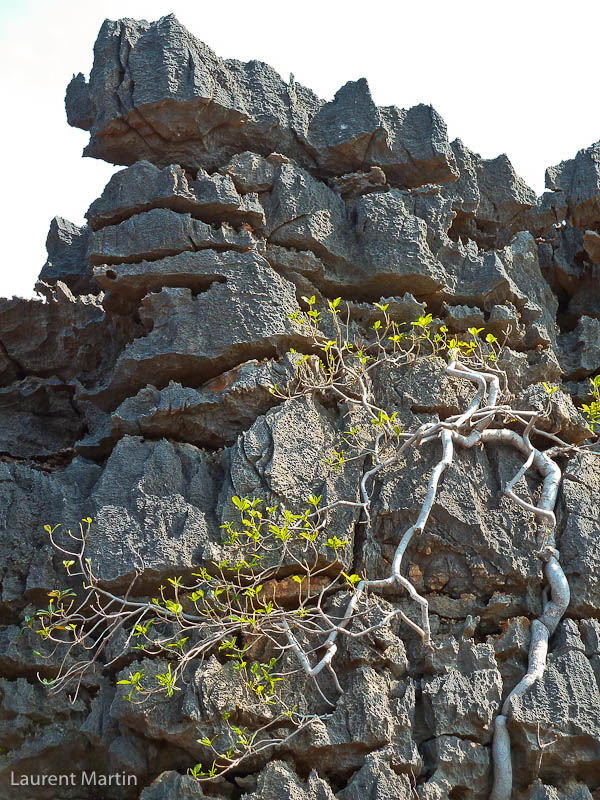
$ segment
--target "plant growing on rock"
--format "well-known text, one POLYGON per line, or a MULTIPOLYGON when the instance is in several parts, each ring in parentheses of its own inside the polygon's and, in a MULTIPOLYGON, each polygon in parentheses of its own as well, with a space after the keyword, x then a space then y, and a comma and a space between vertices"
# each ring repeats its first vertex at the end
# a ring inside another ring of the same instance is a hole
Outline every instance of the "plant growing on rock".
POLYGON ((588 421, 590 430, 594 433, 600 432, 600 374, 590 379, 590 390, 592 398, 589 404, 582 404, 582 409, 588 421))
MULTIPOLYGON (((547 583, 541 616, 532 622, 528 670, 505 700, 496 718, 493 745, 494 782, 491 800, 509 800, 512 788, 510 741, 506 724, 513 700, 524 693, 544 671, 549 639, 569 604, 569 589, 556 550, 554 508, 562 472, 552 457, 570 448, 556 436, 537 428, 538 413, 512 408, 504 374, 494 366, 502 345, 482 328, 470 328, 466 336, 452 336, 427 313, 405 326, 392 319, 386 304, 374 303, 378 316, 367 336, 350 336, 350 321, 341 322, 341 298, 331 300, 319 311, 315 296, 303 298, 307 310, 290 315, 313 337, 313 353, 294 353, 296 378, 286 391, 273 387, 273 395, 284 401, 312 394, 355 411, 360 422, 345 432, 337 448, 325 457, 333 472, 352 459, 367 459, 355 496, 323 504, 321 496, 308 495, 302 508, 290 509, 259 497, 231 497, 239 519, 223 523, 222 555, 189 575, 173 576, 151 596, 139 597, 134 581, 122 596, 109 591, 98 578, 85 550, 91 519, 84 519, 78 533, 61 537, 56 528, 46 527, 51 541, 61 554, 67 575, 83 584, 76 597, 71 587, 54 591, 47 609, 42 609, 26 624, 44 640, 64 652, 50 691, 75 684, 75 693, 91 669, 130 666, 117 683, 123 687, 123 699, 136 704, 160 693, 170 698, 188 680, 191 666, 214 657, 228 664, 249 715, 240 702, 222 711, 219 726, 198 739, 206 755, 189 773, 200 781, 233 770, 245 759, 268 754, 331 713, 344 689, 335 665, 341 639, 366 637, 398 618, 419 636, 426 654, 434 649, 427 600, 404 574, 402 561, 409 545, 426 527, 444 472, 451 468, 456 448, 468 449, 484 444, 509 445, 523 456, 522 466, 504 487, 504 494, 534 516, 537 522, 537 550, 547 583), (398 535, 388 576, 379 579, 344 571, 343 558, 348 542, 330 531, 330 522, 341 507, 355 508, 366 534, 372 529, 373 483, 378 473, 396 466, 411 448, 441 446, 440 457, 430 474, 418 517, 398 535), (395 413, 376 405, 372 383, 392 368, 447 354, 446 374, 475 386, 474 396, 463 412, 404 431, 395 413), (305 698, 291 698, 287 686, 294 671, 311 680, 322 709, 309 709, 305 698), (515 492, 516 483, 531 469, 542 478, 542 493, 534 505, 515 492), (403 591, 414 603, 414 615, 384 600, 391 591, 403 591), (546 451, 533 446, 532 437, 551 446, 546 451)), ((598 425, 598 399, 585 409, 592 426, 598 425)), ((600 380, 592 384, 597 397, 600 380)))

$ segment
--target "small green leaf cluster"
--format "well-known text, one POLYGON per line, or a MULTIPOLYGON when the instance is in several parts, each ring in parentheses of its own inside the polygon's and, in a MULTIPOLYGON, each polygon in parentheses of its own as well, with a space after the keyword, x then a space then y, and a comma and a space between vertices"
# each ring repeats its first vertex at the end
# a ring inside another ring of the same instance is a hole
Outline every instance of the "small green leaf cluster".
POLYGON ((594 377, 590 378, 589 382, 592 399, 589 404, 582 404, 582 410, 587 419, 589 428, 592 433, 600 434, 600 373, 594 377))
POLYGON ((250 667, 249 670, 251 676, 245 685, 255 694, 268 704, 275 704, 275 684, 284 679, 273 676, 273 669, 277 660, 274 656, 266 663, 253 662, 250 667))
POLYGON ((144 674, 144 669, 134 672, 130 672, 128 678, 117 681, 117 685, 126 685, 131 686, 130 690, 122 699, 126 701, 131 702, 133 691, 142 692, 141 680, 144 674))
POLYGON ((447 348, 449 356, 452 358, 457 355, 464 361, 474 356, 480 363, 486 360, 492 362, 497 359, 497 348, 495 348, 498 342, 497 337, 493 334, 488 332, 485 336, 485 341, 489 347, 484 351, 482 340, 478 334, 485 333, 485 328, 470 327, 467 332, 471 335, 469 339, 462 339, 455 336, 450 338, 445 338, 444 344, 447 348))
POLYGON ((264 558, 265 554, 279 550, 283 547, 284 551, 292 544, 301 542, 313 545, 319 536, 319 506, 322 496, 310 495, 306 500, 307 505, 303 513, 293 513, 282 505, 265 506, 263 499, 233 496, 232 503, 239 512, 241 527, 236 526, 229 520, 220 525, 227 535, 223 545, 230 548, 241 550, 250 545, 256 550, 260 550, 260 555, 255 552, 251 553, 252 564, 243 559, 239 560, 234 563, 228 562, 227 566, 240 572, 244 568, 254 568, 258 560, 264 558), (258 507, 263 505, 263 511, 258 507))

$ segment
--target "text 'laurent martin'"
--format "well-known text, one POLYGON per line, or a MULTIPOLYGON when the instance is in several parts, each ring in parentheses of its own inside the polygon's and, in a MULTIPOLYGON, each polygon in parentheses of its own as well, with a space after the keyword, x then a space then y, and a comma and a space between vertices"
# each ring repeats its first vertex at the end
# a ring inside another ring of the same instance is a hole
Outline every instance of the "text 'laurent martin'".
POLYGON ((137 786, 137 776, 123 772, 107 774, 94 771, 77 773, 51 774, 30 774, 16 775, 11 770, 11 785, 24 787, 37 786, 96 786, 100 787, 115 786, 137 786))

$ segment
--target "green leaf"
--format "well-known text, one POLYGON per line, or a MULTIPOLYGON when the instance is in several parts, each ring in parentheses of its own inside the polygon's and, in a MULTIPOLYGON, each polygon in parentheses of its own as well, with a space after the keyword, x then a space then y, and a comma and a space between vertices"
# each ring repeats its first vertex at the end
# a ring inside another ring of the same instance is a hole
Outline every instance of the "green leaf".
POLYGON ((425 315, 421 315, 415 320, 411 324, 418 327, 427 328, 431 323, 433 318, 431 313, 425 315))
POLYGON ((335 535, 327 539, 326 543, 328 547, 331 547, 336 553, 338 549, 343 547, 348 544, 348 540, 341 540, 335 535))
POLYGON ((471 335, 473 339, 477 338, 478 334, 484 330, 484 328, 469 327, 468 331, 471 335))
POLYGON ((240 511, 244 511, 250 507, 250 503, 247 497, 241 498, 237 496, 233 496, 231 499, 234 506, 240 511))
POLYGON ((342 571, 340 574, 342 575, 350 586, 353 587, 361 580, 359 575, 353 574, 349 575, 342 571))
POLYGON ((547 394, 550 395, 558 390, 557 386, 552 387, 548 384, 546 382, 542 382, 542 386, 543 386, 547 394))

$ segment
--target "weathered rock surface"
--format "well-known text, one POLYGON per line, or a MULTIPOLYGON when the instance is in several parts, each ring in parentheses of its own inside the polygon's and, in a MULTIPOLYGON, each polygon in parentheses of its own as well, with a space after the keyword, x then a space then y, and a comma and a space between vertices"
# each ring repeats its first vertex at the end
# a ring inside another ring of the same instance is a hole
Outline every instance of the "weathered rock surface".
POLYGON ((412 792, 410 778, 405 774, 396 772, 392 766, 393 756, 384 749, 383 751, 376 751, 367 755, 363 766, 354 775, 349 783, 337 796, 341 800, 378 800, 385 797, 393 797, 399 800, 410 800, 412 792))
POLYGON ((240 253, 235 251, 216 252, 210 249, 193 252, 186 251, 155 260, 116 264, 108 268, 104 265, 94 267, 94 276, 98 283, 108 294, 103 301, 104 308, 121 313, 130 312, 139 306, 141 300, 147 295, 168 287, 190 289, 195 296, 208 289, 215 283, 224 282, 237 272, 253 272, 268 269, 268 265, 261 255, 253 251, 240 253))
POLYGON ((498 246, 498 242, 508 242, 514 233, 525 228, 520 219, 522 214, 536 204, 536 195, 515 172, 507 156, 503 154, 494 159, 481 159, 479 155, 469 151, 459 139, 451 144, 460 174, 457 181, 442 189, 442 194, 452 200, 452 208, 456 215, 453 225, 452 238, 471 239, 484 249, 498 246))
POLYGON ((451 736, 441 736, 426 744, 426 752, 435 767, 433 774, 421 787, 419 795, 423 800, 431 800, 453 796, 462 796, 466 800, 487 799, 490 791, 489 767, 490 763, 488 749, 472 741, 451 736))
POLYGON ((162 166, 171 162, 213 170, 223 165, 231 155, 250 150, 266 156, 273 152, 284 153, 304 166, 315 167, 327 174, 344 174, 369 165, 381 165, 394 181, 409 185, 453 180, 457 175, 454 157, 449 145, 443 121, 431 107, 421 105, 407 111, 392 107, 376 108, 364 79, 344 85, 329 104, 293 80, 288 85, 267 65, 255 61, 246 63, 218 58, 204 43, 198 41, 171 15, 151 24, 131 20, 105 21, 96 43, 94 65, 88 85, 81 75, 73 79, 67 92, 67 113, 70 124, 92 132, 86 154, 129 165, 145 158, 162 166))
POLYGON ((164 288, 143 298, 138 312, 145 332, 126 346, 119 356, 105 385, 84 393, 86 397, 95 398, 98 404, 110 407, 160 377, 159 389, 172 380, 194 386, 253 357, 268 357, 279 353, 282 357, 292 344, 308 344, 307 338, 288 316, 298 309, 293 284, 272 272, 257 259, 252 266, 223 267, 205 292, 194 294, 188 288, 164 288))
POLYGON ((590 229, 597 232, 599 228, 598 221, 600 209, 598 198, 600 183, 600 143, 597 142, 589 147, 578 152, 575 158, 564 161, 557 165, 548 168, 546 172, 546 187, 553 192, 560 193, 565 199, 568 210, 568 215, 575 226, 579 228, 582 232, 590 229))
POLYGON ((94 285, 91 279, 91 272, 87 257, 87 252, 89 233, 87 226, 82 228, 61 217, 55 217, 51 222, 46 242, 48 258, 39 275, 39 281, 49 284, 53 284, 58 280, 63 281, 76 296, 94 292, 94 285))
MULTIPOLYGON (((539 734, 541 742, 550 742, 554 737, 557 743, 545 749, 540 768, 542 778, 558 785, 567 779, 588 781, 598 775, 598 763, 600 759, 600 751, 596 732, 600 723, 600 696, 590 664, 583 652, 573 649, 566 649, 550 656, 544 675, 523 697, 514 702, 510 723, 516 742, 528 741, 528 746, 535 752, 539 734), (561 702, 561 698, 568 698, 569 716, 556 716, 553 710, 561 702), (574 752, 570 741, 576 741, 576 758, 574 752)), ((520 765, 525 781, 534 779, 535 758, 520 765)))
POLYGON ((46 303, 39 300, 1 299, 0 304, 0 340, 4 363, 0 368, 0 382, 5 386, 17 378, 24 378, 29 375, 44 378, 57 377, 71 382, 76 377, 83 379, 96 374, 106 362, 106 357, 116 346, 106 335, 109 328, 100 302, 93 296, 74 296, 64 283, 59 282, 46 303), (103 338, 107 339, 106 352, 102 352, 98 345, 103 338))
POLYGON ((427 241, 427 224, 412 212, 409 195, 398 190, 368 194, 346 205, 339 194, 295 165, 288 162, 281 164, 275 178, 272 191, 264 201, 269 245, 313 252, 323 263, 323 268, 311 276, 324 291, 360 297, 381 295, 392 292, 398 295, 410 290, 421 295, 428 295, 441 290, 449 280, 442 265, 434 256, 427 241))
POLYGON ((372 166, 369 171, 362 171, 354 172, 329 179, 329 185, 346 199, 351 199, 374 191, 381 190, 386 184, 386 176, 381 167, 376 166, 372 166))
MULTIPOLYGON (((207 796, 203 791, 200 785, 192 778, 174 771, 169 771, 160 774, 140 795, 140 800, 170 800, 175 797, 182 800, 204 800, 207 796)), ((218 797, 216 794, 211 796, 218 797)))
POLYGON ((391 107, 379 108, 374 104, 366 79, 344 84, 332 101, 321 106, 309 123, 307 144, 319 167, 329 173, 342 174, 364 166, 376 165, 382 167, 392 182, 408 186, 452 180, 456 177, 454 159, 447 140, 445 124, 431 106, 419 105, 407 111, 391 107), (426 174, 428 181, 422 180, 426 174))
POLYGON ((485 744, 491 740, 492 721, 501 698, 502 682, 490 645, 470 646, 468 641, 462 641, 453 666, 444 658, 444 673, 431 678, 425 678, 422 683, 425 724, 436 741, 441 737, 449 736, 485 744))
MULTIPOLYGON (((458 140, 449 144, 444 123, 430 106, 377 108, 364 79, 347 83, 327 103, 291 78, 287 84, 267 64, 221 59, 170 15, 156 22, 106 21, 99 32, 89 81, 79 74, 69 84, 66 102, 69 123, 91 132, 86 154, 124 165, 89 208, 82 229, 57 216, 51 223, 36 300, 0 299, 0 749, 0 799, 16 797, 9 776, 66 770, 112 773, 135 777, 129 785, 103 787, 103 800, 282 800, 487 800, 492 784, 490 737, 501 704, 526 671, 533 620, 541 613, 544 582, 535 521, 502 494, 525 458, 502 444, 457 450, 443 478, 426 527, 410 542, 403 559, 405 574, 429 605, 433 646, 425 651, 407 621, 420 618, 415 602, 400 588, 382 594, 351 623, 354 636, 339 636, 335 657, 341 695, 327 669, 312 681, 289 648, 280 657, 282 696, 297 715, 320 714, 282 746, 272 743, 290 734, 290 721, 272 731, 270 704, 258 708, 250 683, 218 647, 190 665, 180 690, 140 703, 126 702, 124 680, 136 663, 154 681, 169 667, 165 659, 120 656, 114 643, 102 653, 74 703, 44 691, 37 678, 55 677, 60 654, 23 625, 67 579, 62 555, 54 552, 43 525, 56 525, 60 542, 88 516, 94 518, 85 548, 104 587, 123 592, 143 566, 132 593, 145 599, 176 575, 184 578, 224 557, 227 525, 241 518, 232 497, 255 497, 301 515, 310 495, 351 502, 327 513, 327 535, 309 551, 319 571, 310 588, 299 588, 297 571, 308 551, 300 541, 265 554, 262 566, 274 569, 259 594, 292 610, 302 597, 342 619, 349 594, 326 588, 341 568, 348 576, 388 577, 399 538, 415 520, 440 449, 439 440, 409 451, 375 477, 369 525, 359 511, 360 483, 373 461, 351 444, 373 440, 372 418, 327 389, 303 397, 297 393, 299 369, 322 376, 317 349, 300 312, 313 307, 325 342, 337 335, 328 303, 339 298, 337 322, 357 348, 379 328, 384 308, 406 348, 412 330, 429 326, 430 336, 480 342, 489 333, 499 341, 488 369, 501 371, 502 402, 540 413, 534 447, 571 446, 554 456, 562 471, 555 538, 571 595, 566 617, 551 638, 546 673, 512 703, 508 717, 514 773, 513 800, 592 800, 600 790, 600 449, 581 408, 594 400, 589 379, 600 373, 600 147, 597 143, 547 171, 547 192, 540 198, 517 176, 506 154, 484 160, 458 140), (220 778, 197 782, 187 770, 216 758, 203 737, 234 744, 228 713, 246 732, 266 731, 265 748, 220 778), (381 613, 390 615, 384 626, 368 632, 381 613)), ((476 385, 447 376, 440 355, 371 371, 372 398, 406 431, 460 414, 474 398, 476 385)), ((82 800, 87 789, 40 787, 35 800, 82 800)), ((514 488, 523 501, 538 502, 540 480, 529 472, 514 488)), ((274 648, 261 640, 248 656, 265 666, 274 648)))
POLYGON ((211 467, 211 457, 191 445, 174 443, 163 440, 146 442, 140 438, 126 436, 115 447, 90 497, 95 524, 88 542, 88 552, 97 562, 103 580, 108 582, 131 576, 142 558, 148 580, 159 579, 189 569, 202 560, 211 540, 218 538, 213 511, 216 500, 215 474, 211 467))
POLYGON ((203 170, 199 171, 195 180, 189 180, 182 168, 177 165, 170 165, 160 170, 148 161, 141 161, 113 175, 100 198, 93 202, 86 215, 91 228, 95 231, 108 225, 114 225, 134 215, 156 208, 164 208, 190 215, 205 222, 227 221, 233 225, 247 224, 253 228, 261 228, 264 224, 264 214, 256 196, 252 194, 239 195, 230 177, 217 174, 211 176, 203 170))
POLYGON ((56 378, 44 379, 30 376, 20 381, 0 389, 0 452, 19 458, 45 457, 54 455, 70 449, 83 431, 84 421, 72 404, 73 389, 56 378))
MULTIPOLYGON (((222 461, 224 472, 219 499, 218 513, 221 523, 235 518, 236 512, 230 500, 231 496, 265 497, 268 501, 267 505, 281 504, 297 513, 303 510, 310 495, 320 495, 325 506, 341 496, 357 502, 363 459, 359 459, 332 473, 324 463, 322 453, 329 454, 337 445, 347 421, 341 416, 333 415, 314 400, 304 399, 293 403, 287 402, 263 415, 224 452, 222 461)), ((357 508, 343 507, 332 513, 328 531, 347 543, 337 556, 346 568, 351 566, 354 531, 358 518, 357 508)), ((331 560, 332 552, 322 545, 315 551, 325 563, 331 560)), ((268 566, 271 559, 266 555, 262 566, 268 566)))
POLYGON ((167 209, 154 209, 132 217, 116 225, 108 226, 96 232, 91 232, 88 250, 88 257, 92 265, 105 264, 134 263, 147 259, 157 259, 187 251, 193 251, 209 248, 217 250, 233 250, 244 251, 256 248, 258 243, 249 230, 236 231, 231 225, 224 223, 214 228, 210 225, 192 218, 189 214, 179 214, 167 209))
POLYGON ((239 193, 244 195, 253 192, 260 193, 270 191, 273 185, 276 167, 282 156, 275 154, 266 158, 251 151, 235 154, 226 165, 219 168, 220 173, 230 177, 239 193))
POLYGON ((597 372, 600 361, 600 319, 582 316, 575 330, 562 335, 559 345, 559 351, 562 368, 566 378, 570 380, 579 380, 597 372))
POLYGON ((112 415, 110 423, 110 434, 118 437, 128 434, 154 438, 178 439, 201 446, 217 447, 223 444, 231 444, 261 416, 278 402, 270 390, 277 384, 282 392, 294 378, 294 369, 287 358, 283 363, 268 361, 260 364, 255 360, 247 362, 207 382, 198 390, 172 382, 162 391, 148 385, 135 396, 126 399, 112 415))
POLYGON ((571 604, 577 616, 594 615, 600 601, 600 585, 598 580, 600 556, 600 547, 598 539, 598 521, 600 517, 600 470, 598 466, 599 453, 597 445, 588 453, 578 454, 568 465, 565 470, 562 491, 565 519, 561 542, 565 564, 565 570, 572 588, 571 604))
POLYGON ((258 779, 256 791, 242 796, 246 800, 276 800, 280 797, 288 797, 292 800, 334 800, 334 796, 327 782, 321 779, 315 771, 311 771, 306 783, 300 780, 289 766, 283 762, 273 761, 267 766, 258 779))

